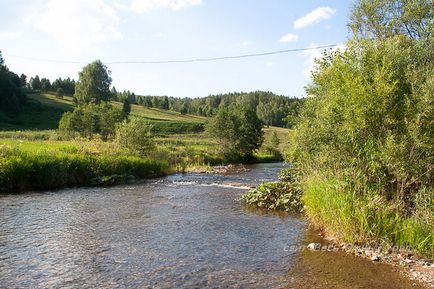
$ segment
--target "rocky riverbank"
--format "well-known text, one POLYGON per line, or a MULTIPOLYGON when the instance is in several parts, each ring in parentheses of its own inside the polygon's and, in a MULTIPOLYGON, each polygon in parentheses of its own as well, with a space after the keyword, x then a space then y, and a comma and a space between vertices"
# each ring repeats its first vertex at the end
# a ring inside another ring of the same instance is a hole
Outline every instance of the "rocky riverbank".
POLYGON ((434 288, 434 264, 433 260, 419 257, 410 250, 403 248, 394 247, 388 248, 379 247, 363 246, 346 243, 336 243, 331 240, 327 240, 324 243, 316 242, 309 243, 306 248, 311 251, 322 251, 333 252, 342 251, 357 256, 371 260, 373 262, 385 263, 403 269, 399 271, 412 280, 416 280, 426 285, 427 288, 434 288))

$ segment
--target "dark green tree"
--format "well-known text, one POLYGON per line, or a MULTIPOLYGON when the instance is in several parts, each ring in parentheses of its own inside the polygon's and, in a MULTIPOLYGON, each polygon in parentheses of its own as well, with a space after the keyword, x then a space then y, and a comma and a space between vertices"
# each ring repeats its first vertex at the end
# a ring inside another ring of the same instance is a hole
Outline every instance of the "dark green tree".
POLYGON ((216 140, 223 155, 230 160, 249 160, 253 155, 254 151, 260 147, 263 141, 262 123, 257 116, 255 110, 250 107, 234 107, 221 107, 214 118, 207 124, 206 129, 207 133, 216 140))
POLYGON ((125 118, 126 116, 126 118, 130 115, 131 109, 131 104, 129 98, 125 98, 124 103, 123 101, 123 106, 122 111, 125 118))
POLYGON ((0 110, 5 112, 14 113, 18 113, 21 109, 26 100, 26 97, 21 88, 21 81, 20 77, 16 74, 10 71, 5 64, 0 51, 0 110))
POLYGON ((41 83, 40 79, 38 75, 37 75, 32 79, 31 80, 30 84, 32 89, 35 90, 41 90, 42 86, 41 88, 41 83))

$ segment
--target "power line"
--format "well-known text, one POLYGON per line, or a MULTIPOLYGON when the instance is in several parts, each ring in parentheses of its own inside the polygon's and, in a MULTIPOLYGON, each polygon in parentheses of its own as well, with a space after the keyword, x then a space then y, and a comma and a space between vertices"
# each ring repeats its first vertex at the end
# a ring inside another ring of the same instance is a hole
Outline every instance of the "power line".
MULTIPOLYGON (((237 59, 266 56, 286 53, 303 51, 320 49, 336 47, 342 44, 330 44, 321 46, 300 48, 281 50, 259 53, 246 54, 229 56, 223 56, 207 58, 198 58, 178 60, 143 60, 117 61, 103 62, 108 65, 119 64, 163 64, 182 63, 205 62, 225 60, 237 59)), ((90 62, 62 60, 45 59, 23 56, 8 54, 3 54, 9 57, 13 57, 32 61, 43 62, 57 63, 68 64, 86 64, 90 62)))

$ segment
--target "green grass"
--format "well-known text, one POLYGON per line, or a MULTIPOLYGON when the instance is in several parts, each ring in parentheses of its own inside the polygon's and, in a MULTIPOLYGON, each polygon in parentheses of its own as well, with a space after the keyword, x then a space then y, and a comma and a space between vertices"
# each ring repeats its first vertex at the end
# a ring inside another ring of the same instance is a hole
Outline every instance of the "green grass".
MULTIPOLYGON (((392 203, 383 199, 377 194, 369 194, 362 196, 352 194, 350 189, 346 187, 344 182, 323 176, 311 176, 303 181, 303 201, 305 205, 305 212, 314 225, 323 230, 327 235, 346 242, 365 244, 387 247, 392 246, 401 246, 410 248, 423 255, 434 257, 434 238, 432 208, 426 208, 418 212, 426 211, 424 217, 407 214, 400 204, 392 203)), ((434 192, 431 192, 431 200, 434 196, 434 192)))
POLYGON ((126 154, 111 144, 92 142, 31 141, 3 140, 0 146, 0 191, 12 192, 33 189, 54 189, 71 186, 112 184, 121 182, 132 177, 141 178, 158 176, 167 173, 169 169, 168 161, 150 158, 143 158, 126 154))
MULTIPOLYGON (((24 106, 22 111, 18 115, 4 113, 0 112, 0 131, 21 130, 42 130, 57 129, 59 121, 64 112, 73 110, 74 106, 72 101, 72 97, 65 96, 61 99, 50 93, 29 93, 27 102, 24 106)), ((184 115, 174 111, 151 108, 146 108, 142 106, 132 104, 132 115, 140 116, 148 120, 155 125, 155 129, 160 130, 162 134, 171 133, 178 133, 203 131, 203 125, 207 120, 207 118, 193 115, 184 115)), ((118 102, 112 102, 113 105, 122 108, 122 103, 118 102)))
MULTIPOLYGON (((155 137, 156 148, 145 157, 139 157, 119 147, 114 142, 103 142, 99 140, 81 140, 61 141, 55 130, 50 130, 44 131, 34 131, 0 132, 0 191, 10 192, 28 190, 55 189, 70 186, 113 184, 123 182, 131 177, 138 178, 151 177, 173 172, 180 172, 209 170, 210 166, 230 163, 219 154, 218 145, 204 133, 198 133, 163 135, 155 137)), ((267 162, 276 161, 275 156, 258 152, 250 162, 267 162)))

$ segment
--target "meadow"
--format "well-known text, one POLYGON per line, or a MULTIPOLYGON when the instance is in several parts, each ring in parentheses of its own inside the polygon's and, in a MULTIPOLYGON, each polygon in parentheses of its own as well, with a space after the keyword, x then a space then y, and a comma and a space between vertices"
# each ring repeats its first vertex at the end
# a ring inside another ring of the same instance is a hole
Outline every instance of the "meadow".
MULTIPOLYGON (((11 192, 30 190, 55 189, 66 187, 88 185, 108 185, 120 183, 133 179, 159 176, 175 172, 203 172, 211 170, 211 166, 231 163, 220 155, 217 144, 202 130, 208 118, 181 114, 176 112, 133 105, 131 114, 142 117, 152 123, 155 147, 145 155, 139 155, 121 148, 115 142, 103 142, 97 137, 91 140, 82 138, 67 141, 56 130, 58 121, 63 113, 73 109, 72 97, 57 98, 56 95, 35 93, 30 95, 22 113, 12 118, 0 115, 0 156, 0 191, 11 192)), ((279 147, 280 151, 284 151, 287 129, 274 127, 264 128, 265 144, 275 130, 281 141, 279 147)), ((273 155, 264 149, 260 149, 249 162, 267 162, 280 160, 280 156, 273 155)), ((113 102, 113 105, 121 106, 121 103, 113 102)))

